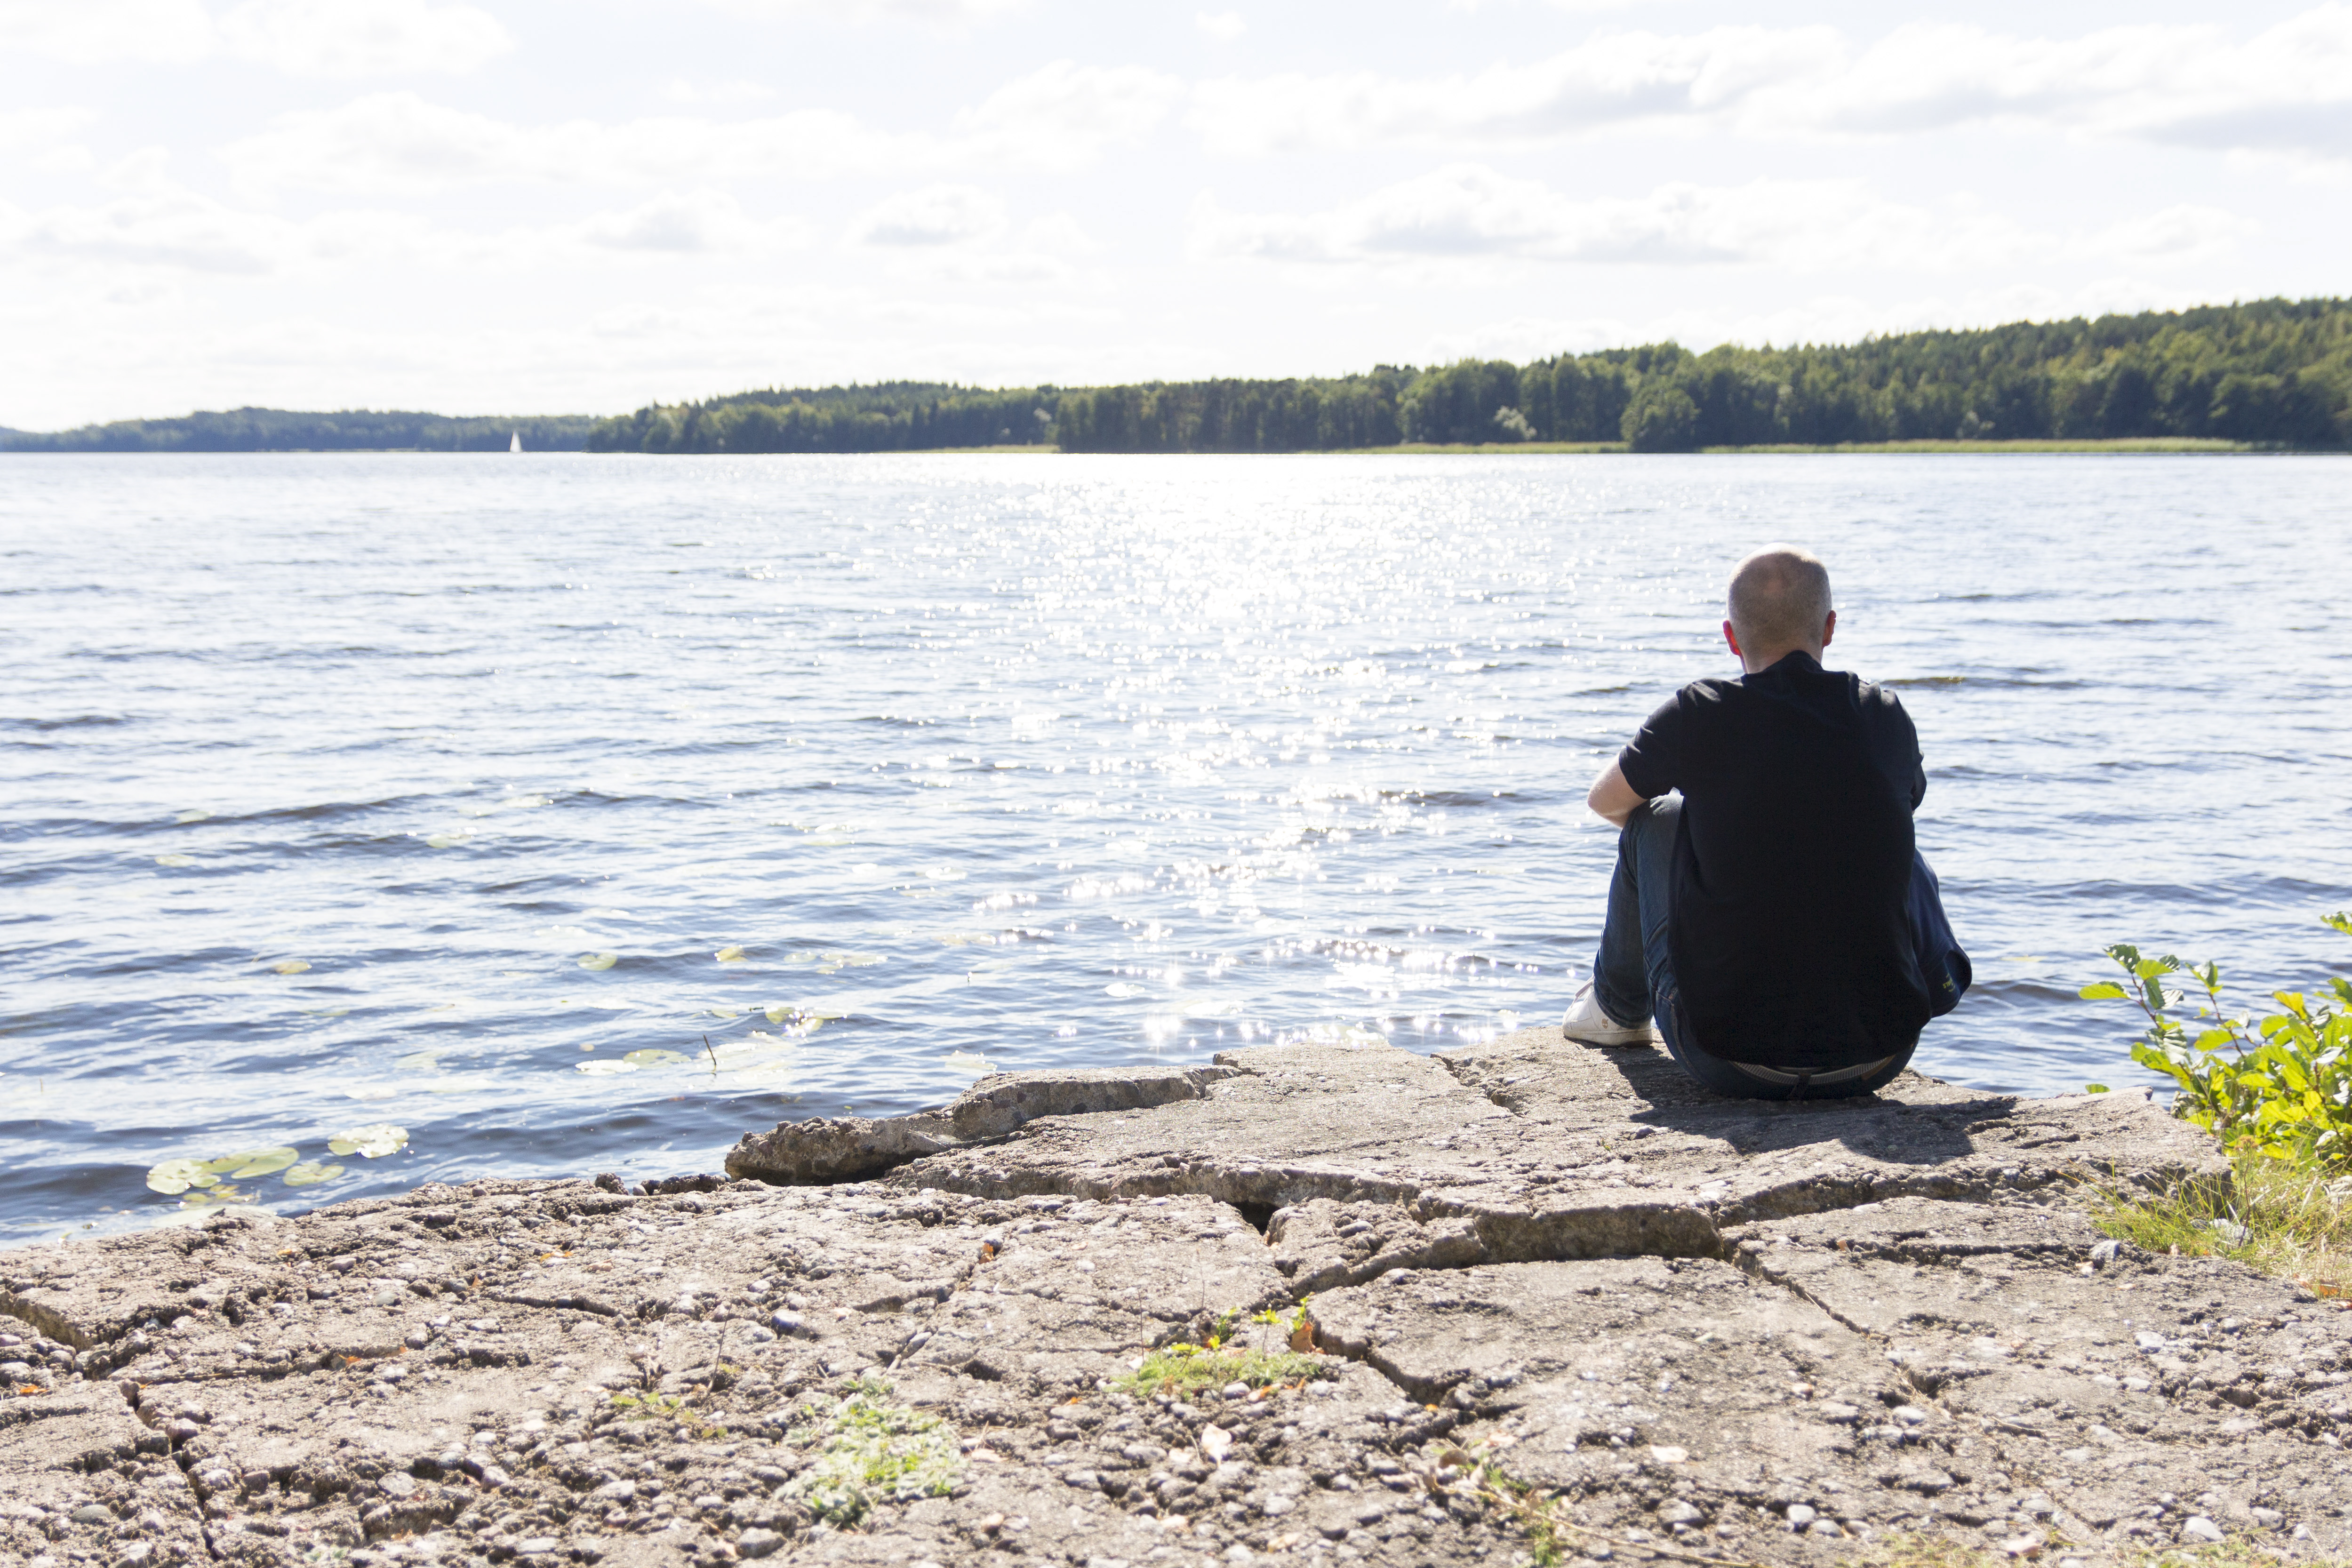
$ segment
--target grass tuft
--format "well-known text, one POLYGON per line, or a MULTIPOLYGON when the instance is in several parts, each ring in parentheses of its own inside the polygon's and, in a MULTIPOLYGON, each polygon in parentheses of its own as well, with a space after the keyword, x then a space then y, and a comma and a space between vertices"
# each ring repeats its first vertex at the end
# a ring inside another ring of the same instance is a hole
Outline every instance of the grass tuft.
POLYGON ((2115 1188, 2099 1193, 2091 1217, 2105 1234, 2152 1252, 2230 1258, 2273 1276, 2287 1278, 2322 1296, 2352 1297, 2352 1180, 2296 1170, 2284 1163, 2250 1154, 2236 1158, 2229 1189, 2219 1191, 2192 1183, 2161 1198, 2115 1188))
POLYGON ((872 1377, 857 1380, 844 1397, 816 1400, 793 1417, 784 1440, 816 1451, 814 1462, 788 1483, 784 1492, 803 1501, 821 1521, 837 1527, 855 1525, 880 1503, 948 1495, 961 1477, 961 1455, 954 1430, 939 1417, 891 1402, 892 1384, 872 1377))
POLYGON ((1113 1382, 1114 1388, 1149 1398, 1164 1392, 1188 1398, 1198 1393, 1221 1389, 1234 1382, 1262 1387, 1331 1376, 1328 1363, 1319 1356, 1288 1352, 1270 1352, 1230 1346, 1213 1349, 1181 1342, 1148 1352, 1139 1366, 1113 1382))
POLYGON ((652 1394, 616 1393, 610 1398, 615 1413, 621 1419, 634 1421, 656 1420, 685 1425, 695 1429, 698 1436, 707 1439, 725 1436, 725 1428, 709 1423, 683 1397, 652 1394))
POLYGON ((2285 1568, 2291 1561, 2299 1568, 2347 1568, 2343 1559, 2289 1557, 2283 1552, 2272 1550, 2253 1539, 2242 1536, 2206 1545, 2146 1548, 2122 1554, 2116 1560, 2119 1568, 2285 1568))

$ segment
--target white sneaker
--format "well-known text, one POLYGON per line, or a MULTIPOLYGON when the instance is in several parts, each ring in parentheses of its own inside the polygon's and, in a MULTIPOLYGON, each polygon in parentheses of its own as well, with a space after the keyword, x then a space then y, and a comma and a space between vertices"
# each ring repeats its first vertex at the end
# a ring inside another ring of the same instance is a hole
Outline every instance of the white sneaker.
POLYGON ((1603 1010, 1590 981, 1580 988, 1563 1019, 1563 1034, 1569 1041, 1591 1046, 1608 1047, 1653 1046, 1662 1042, 1659 1033, 1652 1025, 1627 1026, 1610 1018, 1603 1010))

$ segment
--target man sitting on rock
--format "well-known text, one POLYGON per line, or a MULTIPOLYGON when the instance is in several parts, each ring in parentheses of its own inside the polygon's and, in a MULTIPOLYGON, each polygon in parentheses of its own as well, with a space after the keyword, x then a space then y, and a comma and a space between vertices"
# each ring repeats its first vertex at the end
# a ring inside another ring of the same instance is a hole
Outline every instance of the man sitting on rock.
POLYGON ((1656 710, 1589 791, 1591 808, 1622 829, 1595 970, 1563 1021, 1568 1039, 1593 1047, 1664 1045, 1698 1083, 1727 1095, 1769 1100, 1867 1096, 1904 1070, 1927 1020, 1956 1005, 1970 973, 1944 918, 1935 878, 1915 847, 1912 815, 1927 787, 1915 727, 1893 693, 1819 662, 1837 626, 1827 569, 1812 553, 1779 544, 1748 556, 1731 576, 1724 636, 1745 674, 1693 681, 1656 710))

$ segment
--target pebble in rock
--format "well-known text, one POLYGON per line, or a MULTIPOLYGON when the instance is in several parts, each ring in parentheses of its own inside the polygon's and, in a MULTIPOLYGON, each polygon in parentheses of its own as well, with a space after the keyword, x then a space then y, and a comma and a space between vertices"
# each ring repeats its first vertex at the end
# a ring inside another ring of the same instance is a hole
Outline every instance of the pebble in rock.
POLYGON ((2179 1530, 2181 1541, 2191 1542, 2220 1543, 2224 1538, 2224 1533, 2214 1521, 2201 1516, 2193 1516, 2184 1521, 2179 1530))

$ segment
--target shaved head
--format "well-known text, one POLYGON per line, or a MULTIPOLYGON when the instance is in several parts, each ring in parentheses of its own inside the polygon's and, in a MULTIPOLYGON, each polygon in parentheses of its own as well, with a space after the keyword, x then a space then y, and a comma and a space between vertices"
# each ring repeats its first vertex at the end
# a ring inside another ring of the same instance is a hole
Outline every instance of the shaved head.
POLYGON ((1801 649, 1817 655, 1823 645, 1823 628, 1832 610, 1830 579, 1824 563, 1814 554, 1792 545, 1775 544, 1755 552, 1740 562, 1731 577, 1728 593, 1728 617, 1744 656, 1759 668, 1783 654, 1801 649))

